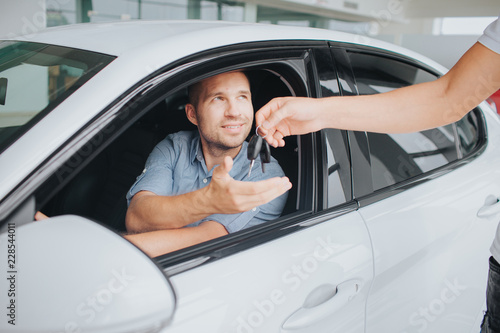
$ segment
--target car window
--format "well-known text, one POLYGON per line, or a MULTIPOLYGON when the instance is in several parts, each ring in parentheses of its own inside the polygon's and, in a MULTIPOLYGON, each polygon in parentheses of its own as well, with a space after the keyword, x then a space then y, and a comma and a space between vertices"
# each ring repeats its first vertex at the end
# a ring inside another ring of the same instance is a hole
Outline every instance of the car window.
POLYGON ((480 120, 477 112, 471 112, 456 123, 458 137, 460 145, 460 153, 462 156, 466 156, 474 151, 480 144, 481 135, 480 130, 480 120))
MULTIPOLYGON (((158 142, 162 141, 170 133, 197 129, 187 118, 185 112, 185 106, 188 101, 186 78, 208 76, 207 72, 197 68, 170 79, 147 94, 141 95, 141 99, 124 108, 122 117, 117 117, 100 135, 99 139, 88 138, 90 143, 95 142, 101 146, 81 149, 91 150, 92 154, 75 153, 36 193, 37 209, 49 216, 69 214, 79 215, 98 221, 120 233, 126 233, 125 216, 127 209, 126 194, 143 170, 148 157, 158 142), (121 134, 106 142, 118 128, 122 128, 121 134), (142 112, 138 120, 137 112, 142 112), (82 156, 86 157, 87 161, 83 161, 82 156)), ((271 153, 294 185, 288 194, 288 199, 281 216, 302 212, 306 209, 310 210, 310 203, 303 198, 312 190, 301 184, 311 177, 310 158, 305 162, 299 163, 301 147, 306 147, 306 153, 311 151, 312 142, 294 136, 287 139, 286 148, 272 149, 271 153)), ((251 84, 255 110, 275 97, 295 94, 304 96, 305 85, 297 84, 297 75, 291 67, 284 68, 282 63, 277 65, 259 66, 246 69, 251 84)), ((267 227, 266 223, 255 227, 267 227)))
POLYGON ((0 152, 4 149, 13 141, 36 122, 35 116, 43 114, 53 108, 65 99, 80 85, 88 80, 111 61, 113 57, 80 50, 29 42, 0 42, 0 152))
POLYGON ((390 91, 397 88, 434 80, 438 77, 437 76, 405 62, 382 56, 370 54, 353 52, 348 52, 349 59, 351 63, 357 86, 360 95, 366 95, 380 93, 390 91))
MULTIPOLYGON (((455 139, 457 127, 452 124, 445 126, 415 133, 391 134, 367 133, 370 155, 373 190, 377 190, 406 180, 443 166, 458 159, 458 144, 455 139)), ((362 53, 348 52, 359 93, 360 95, 374 94, 386 92, 402 87, 435 80, 437 76, 411 64, 387 57, 362 53)), ((469 142, 473 141, 473 129, 466 122, 462 124, 464 141, 469 142)))
POLYGON ((458 158, 454 140, 452 125, 448 126, 421 132, 400 134, 388 134, 368 133, 368 139, 370 151, 371 163, 371 168, 374 191, 419 175, 425 173, 454 161, 458 158))

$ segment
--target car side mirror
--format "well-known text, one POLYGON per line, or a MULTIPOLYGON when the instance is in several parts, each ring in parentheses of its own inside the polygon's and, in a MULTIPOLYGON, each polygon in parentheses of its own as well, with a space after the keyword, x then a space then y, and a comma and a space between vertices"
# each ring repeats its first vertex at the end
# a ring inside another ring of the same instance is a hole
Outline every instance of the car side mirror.
POLYGON ((7 78, 0 78, 0 105, 5 105, 6 101, 7 86, 8 80, 7 78))
POLYGON ((77 216, 66 215, 27 224, 17 227, 11 222, 0 236, 0 265, 3 276, 0 280, 0 286, 3 312, 3 318, 0 322, 0 331, 45 332, 158 332, 170 322, 175 309, 175 295, 167 278, 159 267, 141 251, 121 236, 98 224, 77 216))

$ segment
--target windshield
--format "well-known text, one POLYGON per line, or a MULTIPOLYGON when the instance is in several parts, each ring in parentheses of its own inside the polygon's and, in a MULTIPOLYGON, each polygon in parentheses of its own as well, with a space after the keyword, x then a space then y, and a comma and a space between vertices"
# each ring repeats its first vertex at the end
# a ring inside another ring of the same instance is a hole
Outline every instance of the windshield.
POLYGON ((0 41, 0 152, 4 150, 14 141, 93 76, 112 61, 115 57, 86 51, 38 43, 22 42, 0 41))

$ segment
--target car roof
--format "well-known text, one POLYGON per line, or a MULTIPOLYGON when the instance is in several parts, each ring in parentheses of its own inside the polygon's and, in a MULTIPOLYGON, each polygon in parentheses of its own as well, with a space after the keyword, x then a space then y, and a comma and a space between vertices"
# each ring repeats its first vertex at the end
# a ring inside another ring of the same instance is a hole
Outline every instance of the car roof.
MULTIPOLYGON (((197 44, 205 39, 215 41, 223 45, 231 44, 235 36, 242 41, 272 40, 276 38, 287 39, 305 38, 304 29, 291 27, 221 21, 205 21, 195 20, 173 21, 152 21, 142 20, 140 21, 125 21, 105 23, 88 23, 62 26, 44 29, 35 34, 23 36, 27 41, 39 42, 83 49, 118 56, 132 49, 154 43, 167 43, 182 36, 186 44, 190 43, 197 44)), ((309 33, 306 39, 313 38, 320 30, 307 29, 309 33)), ((344 33, 334 33, 339 39, 348 40, 348 35, 344 33)))
POLYGON ((201 51, 217 47, 239 43, 278 40, 325 40, 369 46, 409 56, 424 63, 429 63, 429 59, 411 51, 396 45, 364 36, 323 29, 264 24, 220 21, 185 20, 159 21, 138 20, 104 23, 87 23, 47 28, 33 34, 15 38, 11 40, 23 40, 82 49, 117 56, 142 49, 155 49, 155 45, 164 52, 166 44, 190 49, 190 52, 201 51))

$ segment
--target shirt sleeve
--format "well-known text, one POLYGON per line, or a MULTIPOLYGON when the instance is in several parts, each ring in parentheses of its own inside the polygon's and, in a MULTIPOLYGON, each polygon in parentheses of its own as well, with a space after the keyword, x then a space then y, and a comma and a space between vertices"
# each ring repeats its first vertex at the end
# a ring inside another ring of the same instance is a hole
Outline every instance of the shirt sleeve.
POLYGON ((137 178, 135 182, 128 192, 126 197, 128 206, 135 193, 136 194, 141 191, 149 191, 159 195, 169 195, 173 189, 173 165, 175 161, 173 144, 172 140, 168 137, 162 141, 153 149, 146 162, 145 168, 141 174, 137 178))
POLYGON ((482 36, 479 37, 478 41, 482 44, 500 55, 500 16, 486 28, 482 36))
MULTIPOLYGON (((231 233, 278 218, 281 214, 286 203, 288 193, 286 193, 265 204, 245 212, 237 214, 214 214, 207 217, 196 223, 196 225, 205 221, 215 221, 222 224, 230 234, 231 233)), ((284 173, 277 161, 273 158, 270 164, 266 164, 266 171, 265 173, 253 171, 251 179, 243 179, 241 180, 257 181, 275 177, 283 177, 284 173)), ((260 170, 261 167, 257 160, 252 170, 260 170)))

